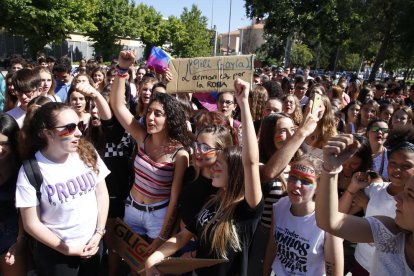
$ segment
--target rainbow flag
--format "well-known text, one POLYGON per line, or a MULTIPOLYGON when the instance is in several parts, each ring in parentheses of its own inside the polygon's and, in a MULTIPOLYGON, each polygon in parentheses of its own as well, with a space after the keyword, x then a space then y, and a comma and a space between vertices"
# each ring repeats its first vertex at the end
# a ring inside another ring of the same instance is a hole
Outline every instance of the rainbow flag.
POLYGON ((168 65, 170 60, 173 59, 169 54, 164 51, 159 47, 152 47, 151 52, 148 59, 146 63, 148 68, 155 71, 160 74, 165 73, 166 69, 167 71, 168 65))

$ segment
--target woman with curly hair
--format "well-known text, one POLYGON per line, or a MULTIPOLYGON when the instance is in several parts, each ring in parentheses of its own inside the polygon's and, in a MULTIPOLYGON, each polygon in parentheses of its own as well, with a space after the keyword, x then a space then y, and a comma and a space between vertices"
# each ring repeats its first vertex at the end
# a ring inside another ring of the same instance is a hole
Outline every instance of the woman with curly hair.
POLYGON ((282 109, 283 107, 283 112, 289 115, 293 120, 296 126, 299 126, 301 123, 303 118, 302 111, 299 100, 298 99, 295 95, 291 94, 288 94, 284 96, 282 100, 283 102, 282 109))
POLYGON ((197 237, 197 258, 226 258, 228 262, 196 270, 197 275, 247 275, 248 249, 263 209, 263 200, 260 186, 259 165, 259 153, 253 124, 248 103, 249 83, 237 79, 234 84, 236 98, 240 108, 243 128, 243 138, 244 144, 243 148, 237 147, 228 147, 217 153, 217 159, 212 170, 212 185, 218 189, 217 193, 206 202, 195 217, 181 231, 165 243, 146 260, 147 275, 157 275, 155 265, 163 259, 173 254, 185 245, 192 237, 197 237))
POLYGON ((177 201, 182 187, 182 179, 189 162, 189 155, 186 148, 190 146, 190 141, 187 129, 185 114, 177 100, 168 94, 158 93, 153 94, 148 104, 144 118, 144 125, 140 124, 129 111, 125 104, 124 92, 125 88, 125 82, 128 77, 127 70, 134 63, 135 57, 131 51, 121 51, 119 55, 119 65, 110 96, 110 103, 115 116, 121 124, 137 142, 138 149, 134 164, 135 170, 135 181, 126 200, 124 221, 137 233, 148 238, 149 243, 148 253, 151 253, 170 237, 173 226, 175 222, 177 201))
POLYGON ((38 189, 31 183, 25 169, 21 168, 19 172, 16 187, 16 205, 20 210, 25 231, 33 238, 32 246, 34 261, 40 275, 77 275, 81 273, 88 275, 96 274, 100 267, 101 239, 104 234, 109 202, 105 179, 109 171, 91 144, 81 138, 81 133, 78 127, 79 119, 76 113, 69 107, 61 103, 49 102, 38 109, 33 116, 29 125, 23 129, 20 142, 22 159, 32 159, 38 163, 43 180, 38 189))
POLYGON ((262 118, 262 114, 265 107, 266 102, 268 99, 268 94, 266 89, 262 86, 256 86, 256 88, 251 93, 249 98, 250 102, 250 106, 252 117, 254 121, 263 119, 262 118))
MULTIPOLYGON (((320 158, 322 158, 322 148, 331 137, 337 134, 336 126, 334 116, 329 98, 326 95, 324 87, 319 84, 315 84, 310 89, 310 99, 314 98, 312 95, 316 93, 320 94, 322 101, 317 115, 319 119, 318 124, 314 132, 309 136, 305 140, 303 148, 305 152, 320 158)), ((308 106, 312 102, 308 101, 308 106)))

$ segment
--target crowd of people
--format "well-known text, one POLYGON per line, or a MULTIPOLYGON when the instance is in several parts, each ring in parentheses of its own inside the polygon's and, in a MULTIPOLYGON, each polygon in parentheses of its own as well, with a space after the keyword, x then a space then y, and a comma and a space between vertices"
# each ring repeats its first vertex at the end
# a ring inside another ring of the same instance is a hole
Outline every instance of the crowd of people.
MULTIPOLYGON (((172 77, 168 70, 163 74, 154 73, 144 65, 137 65, 132 51, 121 51, 117 60, 107 67, 95 60, 82 60, 75 70, 67 58, 53 59, 40 55, 36 66, 29 66, 20 56, 12 59, 0 96, 0 275, 26 275, 29 270, 36 275, 121 275, 123 261, 115 251, 113 227, 118 217, 148 242, 145 270, 147 275, 160 275, 156 265, 168 256, 227 260, 214 266, 196 269, 192 275, 346 275, 414 275, 414 130, 413 125, 414 87, 390 78, 380 82, 369 83, 352 75, 334 80, 329 76, 310 76, 308 66, 300 73, 288 68, 256 68, 251 84, 240 79, 234 80, 234 91, 208 94, 216 101, 213 108, 199 94, 185 93, 167 94, 166 89, 172 77)), ((139 273, 131 267, 130 275, 139 273)))

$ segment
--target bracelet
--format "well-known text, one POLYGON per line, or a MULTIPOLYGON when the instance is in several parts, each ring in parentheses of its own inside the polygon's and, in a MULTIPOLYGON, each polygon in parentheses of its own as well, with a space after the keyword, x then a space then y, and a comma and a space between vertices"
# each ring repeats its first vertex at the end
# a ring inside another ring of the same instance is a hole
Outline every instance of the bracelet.
POLYGON ((345 192, 348 192, 350 195, 355 196, 355 193, 352 192, 347 189, 346 188, 345 192))
POLYGON ((95 233, 100 234, 102 236, 104 236, 106 232, 106 229, 104 228, 96 228, 95 231, 95 233))
POLYGON ((334 170, 328 170, 324 167, 324 163, 322 166, 322 171, 327 174, 330 175, 335 175, 341 172, 343 168, 341 164, 338 168, 337 168, 334 170))
POLYGON ((117 66, 115 67, 118 73, 119 74, 123 74, 128 73, 128 69, 129 71, 128 67, 127 69, 120 68, 119 65, 115 65, 117 66))
POLYGON ((127 78, 129 77, 128 70, 129 69, 122 69, 117 65, 115 70, 117 74, 120 78, 127 78))
POLYGON ((159 234, 158 238, 163 241, 164 241, 164 242, 168 240, 168 239, 163 237, 160 235, 159 234))

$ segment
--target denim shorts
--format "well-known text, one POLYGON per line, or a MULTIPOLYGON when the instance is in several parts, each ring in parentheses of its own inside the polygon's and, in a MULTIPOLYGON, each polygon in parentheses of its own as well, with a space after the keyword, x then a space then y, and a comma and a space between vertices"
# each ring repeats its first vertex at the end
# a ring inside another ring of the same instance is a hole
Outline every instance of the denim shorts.
MULTIPOLYGON (((124 222, 130 227, 137 233, 142 236, 145 235, 152 239, 157 238, 163 225, 168 206, 154 211, 145 211, 139 210, 132 206, 132 204, 128 203, 133 201, 131 194, 127 199, 125 205, 125 209, 124 222)), ((168 198, 167 200, 159 202, 152 204, 138 204, 146 207, 155 207, 164 204, 170 200, 168 198)))
POLYGON ((18 233, 18 216, 14 216, 2 222, 0 222, 0 255, 7 253, 8 249, 16 242, 18 233))

